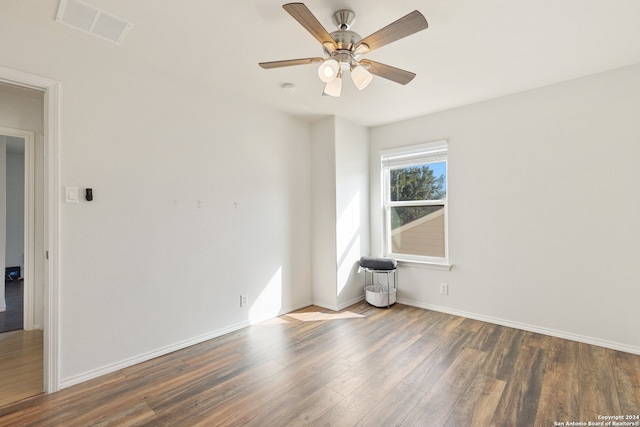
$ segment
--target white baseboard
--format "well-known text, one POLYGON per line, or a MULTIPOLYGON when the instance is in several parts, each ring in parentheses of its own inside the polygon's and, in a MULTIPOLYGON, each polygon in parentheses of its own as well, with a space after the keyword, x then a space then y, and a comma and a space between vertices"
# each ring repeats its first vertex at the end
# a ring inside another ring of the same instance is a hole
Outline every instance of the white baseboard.
POLYGON ((338 306, 330 304, 323 303, 323 302, 314 301, 313 300, 312 305, 322 308, 334 311, 338 311, 339 310, 338 306))
POLYGON ((362 295, 355 298, 349 300, 345 302, 338 304, 329 304, 313 300, 312 305, 322 308, 334 311, 339 311, 344 309, 363 300, 366 296, 362 295))
POLYGON ((481 321, 536 333, 579 342, 634 354, 640 355, 640 348, 628 345, 570 333, 536 326, 478 314, 448 308, 444 307, 401 298, 398 298, 397 302, 402 304, 449 314, 481 321))
POLYGON ((264 313, 242 322, 205 334, 164 347, 95 369, 60 380, 60 390, 125 368, 126 368, 191 346, 244 328, 249 326, 311 305, 311 301, 300 305, 284 308, 272 313, 264 313))
POLYGON ((342 303, 338 305, 338 310, 336 311, 342 310, 361 301, 365 299, 365 295, 364 294, 357 297, 342 303))

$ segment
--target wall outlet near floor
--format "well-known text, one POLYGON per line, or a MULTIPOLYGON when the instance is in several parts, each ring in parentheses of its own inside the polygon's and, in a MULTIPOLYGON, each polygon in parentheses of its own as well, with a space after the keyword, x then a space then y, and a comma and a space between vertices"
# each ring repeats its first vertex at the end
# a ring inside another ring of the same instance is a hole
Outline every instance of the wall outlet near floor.
POLYGON ((440 285, 440 294, 443 295, 448 295, 448 284, 442 283, 440 285))
POLYGON ((246 294, 241 294, 240 297, 240 307, 246 307, 248 304, 248 295, 246 294))

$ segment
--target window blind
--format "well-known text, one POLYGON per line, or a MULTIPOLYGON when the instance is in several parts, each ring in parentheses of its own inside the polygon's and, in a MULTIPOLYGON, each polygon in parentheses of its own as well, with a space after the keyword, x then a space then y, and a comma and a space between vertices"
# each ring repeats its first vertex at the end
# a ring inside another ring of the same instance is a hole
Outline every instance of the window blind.
POLYGON ((447 141, 438 141, 440 142, 417 145, 410 147, 405 147, 399 150, 386 150, 381 153, 381 163, 383 169, 398 169, 423 164, 446 161, 447 157, 447 141))

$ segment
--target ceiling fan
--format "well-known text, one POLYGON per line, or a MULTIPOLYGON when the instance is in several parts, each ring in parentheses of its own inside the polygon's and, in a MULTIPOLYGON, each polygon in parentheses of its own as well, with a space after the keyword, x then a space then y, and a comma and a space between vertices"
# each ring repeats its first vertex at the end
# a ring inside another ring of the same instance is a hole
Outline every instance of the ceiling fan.
POLYGON ((333 21, 339 29, 330 34, 303 3, 288 3, 282 7, 323 45, 326 58, 316 57, 258 63, 262 68, 268 69, 316 63, 320 63, 318 74, 321 80, 326 83, 323 94, 339 98, 342 87, 342 77, 349 72, 352 79, 359 91, 365 88, 371 83, 374 75, 405 85, 415 77, 414 73, 377 62, 362 58, 363 55, 388 44, 428 28, 428 24, 424 16, 417 9, 365 38, 350 30, 355 18, 355 13, 347 9, 338 10, 333 15, 333 21))

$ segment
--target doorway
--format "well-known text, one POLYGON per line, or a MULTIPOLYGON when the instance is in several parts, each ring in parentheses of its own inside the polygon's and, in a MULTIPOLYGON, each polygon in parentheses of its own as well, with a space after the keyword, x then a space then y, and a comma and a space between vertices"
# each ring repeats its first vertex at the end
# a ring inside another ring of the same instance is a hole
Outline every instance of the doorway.
MULTIPOLYGON (((43 233, 36 233, 36 220, 43 217, 42 204, 35 204, 36 184, 35 140, 36 132, 10 128, 0 127, 0 242, 0 269, 6 273, 0 295, 0 370, 3 374, 0 380, 0 406, 20 400, 43 392, 43 333, 42 329, 43 307, 42 301, 43 289, 42 275, 36 279, 36 270, 42 271, 42 257, 35 256, 36 236, 43 233)), ((8 101, 12 99, 5 87, 2 93, 3 100, 8 101)), ((37 111, 43 111, 40 104, 37 111)), ((39 194, 43 190, 39 184, 39 194)))
MULTIPOLYGON (((40 165, 42 194, 36 195, 36 202, 41 204, 42 218, 38 234, 42 244, 35 250, 35 272, 40 268, 42 287, 42 318, 39 326, 42 330, 43 355, 43 369, 42 376, 44 392, 54 392, 60 390, 60 376, 59 355, 60 351, 59 298, 59 179, 59 157, 58 150, 60 135, 60 83, 47 78, 0 66, 0 85, 6 85, 40 93, 42 97, 41 131, 36 134, 36 144, 40 144, 41 150, 37 161, 40 165)), ((0 125, 21 129, 25 126, 7 124, 5 115, 0 125)), ((7 103, 0 103, 0 110, 5 107, 7 103)), ((34 323, 34 327, 38 328, 37 318, 34 323)), ((13 118, 9 112, 9 122, 13 118)))

